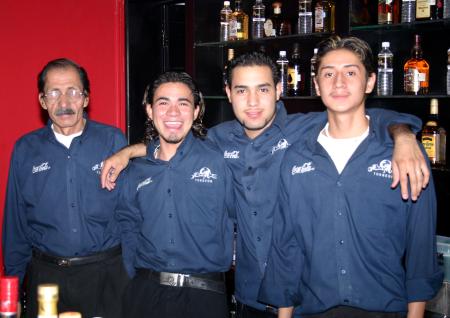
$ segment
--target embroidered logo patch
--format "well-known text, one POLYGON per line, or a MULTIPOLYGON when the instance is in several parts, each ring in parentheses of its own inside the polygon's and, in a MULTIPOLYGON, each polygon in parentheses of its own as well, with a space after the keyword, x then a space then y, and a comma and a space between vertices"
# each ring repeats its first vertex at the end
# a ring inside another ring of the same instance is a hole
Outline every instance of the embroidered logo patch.
POLYGON ((375 176, 386 178, 392 178, 392 165, 390 160, 385 159, 385 160, 380 161, 380 163, 376 164, 378 163, 373 164, 368 167, 368 172, 373 174, 375 176))
POLYGON ((314 171, 315 169, 315 168, 312 164, 312 162, 307 162, 300 166, 293 165, 295 166, 293 166, 291 171, 292 175, 298 174, 302 174, 307 172, 314 171))
POLYGON ((233 151, 229 151, 225 150, 224 153, 224 158, 227 159, 239 159, 239 151, 235 150, 233 151))
POLYGON ((149 184, 152 183, 152 178, 150 177, 146 179, 141 182, 137 185, 136 191, 138 191, 140 188, 149 184))
POLYGON ((97 174, 100 175, 103 165, 103 161, 100 163, 96 164, 93 166, 92 166, 91 170, 97 174))
POLYGON ((283 138, 278 141, 277 145, 273 146, 271 151, 272 155, 278 150, 287 149, 290 145, 287 140, 283 138))
POLYGON ((212 173, 210 169, 206 167, 202 167, 198 172, 194 172, 191 177, 191 180, 193 180, 197 182, 207 183, 211 183, 214 181, 213 180, 217 179, 217 174, 212 173))
POLYGON ((52 169, 48 162, 44 162, 37 166, 33 166, 32 171, 33 175, 35 173, 37 173, 52 169))

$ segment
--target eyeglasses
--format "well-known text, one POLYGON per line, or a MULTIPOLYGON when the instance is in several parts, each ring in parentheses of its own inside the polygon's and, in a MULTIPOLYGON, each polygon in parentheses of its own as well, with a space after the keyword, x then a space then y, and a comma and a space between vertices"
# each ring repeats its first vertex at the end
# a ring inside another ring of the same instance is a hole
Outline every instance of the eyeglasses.
POLYGON ((45 93, 43 96, 47 101, 49 103, 54 103, 59 101, 62 95, 65 95, 68 101, 71 102, 77 102, 81 100, 85 95, 85 93, 76 88, 68 88, 65 93, 63 93, 59 90, 57 89, 51 90, 45 93))

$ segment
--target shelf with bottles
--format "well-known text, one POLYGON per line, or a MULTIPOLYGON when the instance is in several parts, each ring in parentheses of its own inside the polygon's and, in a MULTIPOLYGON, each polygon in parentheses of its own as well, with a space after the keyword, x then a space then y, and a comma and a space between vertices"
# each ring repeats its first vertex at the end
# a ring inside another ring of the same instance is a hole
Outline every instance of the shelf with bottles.
POLYGON ((370 31, 379 30, 383 31, 400 30, 408 30, 412 29, 419 30, 434 30, 438 28, 446 27, 450 27, 450 17, 445 19, 433 20, 423 20, 406 23, 384 24, 376 24, 362 25, 350 26, 350 31, 370 31))

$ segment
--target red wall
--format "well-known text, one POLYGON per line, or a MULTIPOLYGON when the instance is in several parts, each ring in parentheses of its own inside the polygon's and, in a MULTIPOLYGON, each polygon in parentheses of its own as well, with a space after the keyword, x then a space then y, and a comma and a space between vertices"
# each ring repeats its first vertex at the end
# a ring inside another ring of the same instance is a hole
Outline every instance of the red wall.
POLYGON ((10 155, 15 140, 22 135, 43 125, 47 117, 38 104, 36 82, 37 74, 48 61, 55 58, 66 57, 74 60, 87 70, 91 83, 91 96, 88 108, 89 118, 125 129, 125 97, 124 0, 0 0, 0 104, 2 117, 0 128, 0 218, 3 214, 4 202, 10 155))

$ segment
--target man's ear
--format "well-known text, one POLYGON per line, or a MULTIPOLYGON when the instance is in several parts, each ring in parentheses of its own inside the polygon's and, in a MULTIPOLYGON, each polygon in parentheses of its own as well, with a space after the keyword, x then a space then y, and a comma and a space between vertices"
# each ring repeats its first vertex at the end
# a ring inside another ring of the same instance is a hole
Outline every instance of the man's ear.
POLYGON ((376 73, 371 73, 367 80, 365 93, 368 94, 370 94, 374 88, 375 87, 376 79, 376 73))
POLYGON ((315 76, 314 75, 313 82, 314 80, 314 85, 316 92, 317 95, 320 96, 320 88, 318 84, 318 82, 315 76))
POLYGON ((152 108, 151 104, 146 104, 146 110, 147 114, 151 121, 152 119, 153 121, 153 117, 152 108))
POLYGON ((44 98, 43 93, 39 93, 38 98, 39 102, 41 106, 44 110, 47 110, 47 106, 46 106, 44 98))

